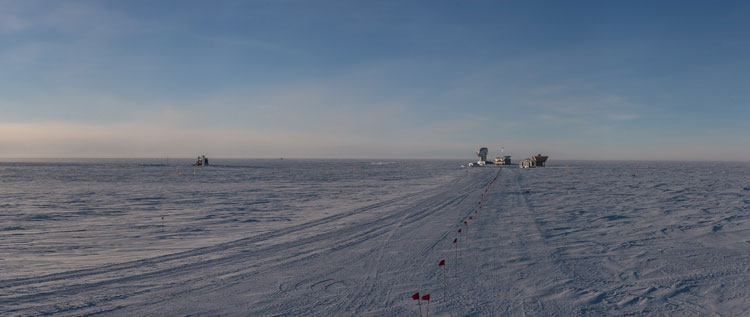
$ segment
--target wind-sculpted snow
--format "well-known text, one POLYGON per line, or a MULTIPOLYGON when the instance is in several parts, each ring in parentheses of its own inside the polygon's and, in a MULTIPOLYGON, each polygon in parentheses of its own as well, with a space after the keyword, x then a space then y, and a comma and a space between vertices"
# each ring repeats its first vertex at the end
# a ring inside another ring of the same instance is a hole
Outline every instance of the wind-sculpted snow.
POLYGON ((431 293, 430 315, 678 315, 745 315, 749 314, 750 252, 750 165, 741 163, 563 162, 536 169, 504 168, 495 182, 497 167, 461 169, 452 161, 332 161, 253 160, 237 161, 201 169, 175 163, 142 165, 127 161, 0 163, 1 203, 0 315, 71 315, 106 314, 126 316, 157 315, 225 315, 248 316, 281 315, 371 315, 376 316, 419 315, 419 305, 410 298, 414 292, 431 293), (445 260, 446 286, 439 260, 445 260))
POLYGON ((441 167, 456 169, 454 162, 403 162, 399 165, 377 166, 368 161, 220 160, 221 164, 204 168, 191 167, 189 161, 175 162, 167 166, 126 160, 120 161, 0 163, 0 178, 3 188, 0 194, 0 238, 0 250, 12 256, 0 263, 5 279, 65 271, 172 253, 233 240, 270 231, 297 223, 336 214, 435 186, 445 177, 441 167))

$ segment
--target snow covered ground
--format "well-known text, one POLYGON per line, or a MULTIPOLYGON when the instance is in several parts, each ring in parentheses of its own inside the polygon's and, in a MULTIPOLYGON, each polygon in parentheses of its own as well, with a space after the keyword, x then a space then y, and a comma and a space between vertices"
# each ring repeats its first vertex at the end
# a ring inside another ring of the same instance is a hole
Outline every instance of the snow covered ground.
POLYGON ((0 314, 17 315, 81 315, 101 313, 126 316, 153 315, 226 315, 249 316, 276 315, 419 315, 420 308, 410 295, 431 293, 430 315, 591 315, 750 315, 750 195, 750 163, 578 162, 551 162, 547 168, 529 169, 504 168, 493 184, 499 168, 457 168, 460 162, 438 161, 361 162, 282 161, 244 161, 202 169, 149 166, 133 167, 132 162, 71 163, 61 170, 58 163, 0 163, 0 221, 0 270, 0 314), (445 268, 437 266, 444 258, 445 268))

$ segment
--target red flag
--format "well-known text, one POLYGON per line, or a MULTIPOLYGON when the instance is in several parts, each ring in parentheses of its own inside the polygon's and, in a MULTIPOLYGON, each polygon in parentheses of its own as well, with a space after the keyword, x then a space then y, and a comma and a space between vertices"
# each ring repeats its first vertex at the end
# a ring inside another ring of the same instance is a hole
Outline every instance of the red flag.
POLYGON ((417 292, 413 294, 412 297, 413 300, 419 300, 419 292, 417 292))
POLYGON ((430 299, 430 294, 427 294, 422 296, 422 300, 424 300, 429 301, 430 299))
POLYGON ((472 220, 472 217, 470 215, 469 220, 472 220))
POLYGON ((457 238, 454 238, 453 243, 457 243, 457 238))
POLYGON ((456 231, 459 233, 461 233, 462 230, 460 228, 456 231))
POLYGON ((464 225, 468 225, 469 224, 465 221, 464 220, 464 225))
POLYGON ((445 260, 442 260, 440 261, 438 266, 444 266, 445 264, 445 260))

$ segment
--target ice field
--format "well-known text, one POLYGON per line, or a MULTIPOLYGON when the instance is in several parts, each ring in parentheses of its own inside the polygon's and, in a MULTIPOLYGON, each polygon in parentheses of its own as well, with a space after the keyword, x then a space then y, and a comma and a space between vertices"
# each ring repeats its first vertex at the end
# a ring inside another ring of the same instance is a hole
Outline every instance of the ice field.
MULTIPOLYGON (((430 294, 429 314, 435 316, 543 316, 662 315, 685 316, 750 316, 750 163, 686 162, 601 162, 555 161, 553 156, 546 168, 460 168, 462 161, 294 160, 212 160, 215 166, 195 168, 186 160, 0 161, 0 315, 114 315, 123 316, 190 315, 419 316, 421 307, 411 297, 413 293, 430 294)), ((429 303, 421 302, 423 316, 429 303)))

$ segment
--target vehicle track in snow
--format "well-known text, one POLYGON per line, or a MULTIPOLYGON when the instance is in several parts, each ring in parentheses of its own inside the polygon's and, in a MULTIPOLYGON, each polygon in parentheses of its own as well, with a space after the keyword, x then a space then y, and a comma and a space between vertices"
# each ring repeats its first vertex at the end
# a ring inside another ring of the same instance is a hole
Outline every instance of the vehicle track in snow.
MULTIPOLYGON (((369 259, 366 277, 359 288, 351 288, 344 282, 332 281, 325 287, 346 289, 353 293, 373 294, 378 287, 379 268, 396 229, 419 222, 431 214, 460 203, 480 185, 477 181, 482 175, 474 173, 466 177, 462 176, 456 182, 428 191, 406 195, 339 214, 255 236, 174 254, 87 269, 57 273, 36 277, 0 280, 0 310, 13 314, 38 314, 55 312, 74 315, 103 312, 118 313, 136 309, 133 303, 144 302, 159 305, 169 300, 179 302, 181 297, 204 293, 218 293, 268 272, 287 270, 328 254, 355 249, 362 243, 378 243, 380 247, 363 254, 369 259)), ((341 311, 362 311, 372 303, 338 300, 328 303, 327 298, 315 299, 341 311)), ((319 285, 334 269, 330 269, 315 278, 299 281, 290 288, 281 284, 277 296, 296 296, 288 293, 305 285, 319 285)), ((273 306, 265 308, 265 312, 274 311, 273 306)), ((283 305, 279 311, 291 309, 283 305)), ((433 246, 418 252, 428 252, 433 246)))
MULTIPOLYGON (((169 255, 88 269, 51 274, 46 276, 0 281, 0 308, 10 304, 18 305, 24 301, 39 302, 40 297, 56 297, 64 294, 95 289, 105 285, 110 285, 144 279, 152 279, 201 267, 220 268, 230 262, 239 260, 244 261, 252 255, 246 253, 262 253, 269 249, 254 247, 255 244, 298 233, 305 230, 380 208, 384 208, 412 198, 421 193, 415 193, 360 208, 344 213, 331 216, 310 222, 247 238, 169 255), (231 251, 230 255, 222 254, 231 251)), ((264 262, 280 264, 280 259, 273 258, 264 262)), ((306 255, 311 252, 300 251, 297 257, 306 255)), ((303 244, 307 241, 303 240, 293 242, 297 244, 303 244)), ((280 243, 282 247, 290 243, 280 243)), ((270 248, 280 248, 278 245, 270 248)), ((166 285, 167 289, 173 285, 166 285)))

